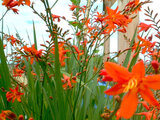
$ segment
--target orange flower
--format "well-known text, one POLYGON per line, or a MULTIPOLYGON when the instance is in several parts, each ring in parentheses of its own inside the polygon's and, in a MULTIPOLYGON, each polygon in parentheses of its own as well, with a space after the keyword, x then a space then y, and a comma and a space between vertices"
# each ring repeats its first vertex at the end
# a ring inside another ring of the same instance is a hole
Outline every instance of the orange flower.
POLYGON ((146 117, 146 119, 144 120, 151 120, 152 117, 152 120, 156 120, 157 117, 155 116, 157 116, 154 109, 151 111, 138 113, 134 114, 137 115, 142 115, 146 117))
POLYGON ((28 56, 23 56, 26 57, 27 61, 29 56, 30 57, 30 62, 32 65, 35 57, 37 61, 42 57, 43 51, 42 53, 43 49, 38 50, 36 49, 34 44, 30 47, 24 46, 21 48, 25 50, 24 51, 28 56))
POLYGON ((42 52, 43 50, 42 49, 38 50, 36 49, 34 43, 31 47, 23 46, 24 52, 31 56, 38 57, 36 58, 41 58, 42 56, 42 52))
POLYGON ((28 120, 34 120, 31 116, 28 120))
POLYGON ((157 110, 153 108, 150 112, 151 107, 149 106, 148 105, 146 101, 142 101, 138 103, 142 103, 142 105, 147 109, 145 110, 149 110, 147 112, 135 113, 135 115, 141 115, 141 120, 144 115, 146 118, 145 120, 151 120, 152 117, 153 119, 154 120, 155 120, 157 115, 155 114, 159 111, 155 111, 157 110))
POLYGON ((3 0, 2 6, 3 5, 7 7, 7 9, 9 9, 14 10, 12 11, 18 14, 18 9, 14 8, 14 7, 18 6, 18 1, 14 0, 3 0))
POLYGON ((19 0, 18 6, 19 5, 24 4, 21 2, 25 1, 25 4, 29 6, 30 6, 30 2, 31 4, 30 0, 19 0))
POLYGON ((64 74, 63 73, 63 78, 65 78, 61 81, 64 83, 62 87, 66 90, 69 86, 70 89, 73 88, 72 83, 78 83, 74 80, 77 78, 74 79, 69 77, 64 74))
POLYGON ((83 51, 79 50, 77 46, 75 45, 73 45, 73 47, 78 55, 77 56, 78 61, 79 60, 81 55, 85 54, 84 53, 83 51))
POLYGON ((138 102, 140 103, 147 109, 145 110, 150 110, 150 106, 148 105, 146 101, 142 101, 138 102))
POLYGON ((6 116, 2 110, 2 113, 0 113, 0 120, 6 120, 6 116))
POLYGON ((99 74, 99 75, 103 76, 102 81, 101 79, 102 82, 113 81, 113 80, 107 73, 105 69, 102 69, 99 74))
POLYGON ((6 119, 8 120, 9 119, 9 120, 16 120, 17 117, 16 114, 9 110, 2 111, 2 113, 0 114, 0 120, 6 120, 6 119), (7 118, 9 118, 7 119, 7 118))
POLYGON ((10 35, 8 39, 7 37, 7 41, 11 41, 10 42, 12 46, 14 45, 17 45, 17 43, 21 42, 15 38, 14 37, 12 34, 11 37, 10 35))
POLYGON ((112 8, 107 7, 106 10, 107 8, 107 15, 104 19, 106 20, 106 24, 108 24, 107 28, 108 29, 104 31, 109 34, 111 31, 116 29, 118 24, 119 27, 123 27, 121 28, 123 29, 119 30, 124 32, 125 31, 125 27, 129 26, 128 25, 128 23, 129 23, 133 20, 131 19, 126 15, 123 15, 119 12, 121 11, 118 11, 118 7, 114 10, 110 9, 112 8))
POLYGON ((13 10, 13 12, 17 13, 18 15, 18 10, 19 9, 13 8, 22 4, 23 6, 23 3, 21 2, 25 1, 25 4, 29 6, 30 6, 30 0, 18 0, 20 1, 14 0, 3 0, 2 6, 3 5, 7 7, 7 8, 13 10))
POLYGON ((153 60, 151 63, 152 66, 156 73, 157 73, 159 68, 159 64, 157 60, 153 60))
POLYGON ((141 47, 143 47, 142 49, 142 53, 143 55, 146 51, 150 52, 152 50, 150 49, 154 47, 156 42, 153 42, 153 43, 148 40, 144 39, 138 35, 137 39, 138 38, 141 42, 142 40, 142 44, 138 45, 141 47))
POLYGON ((139 44, 139 42, 134 44, 136 45, 133 46, 133 49, 136 49, 138 46, 142 48, 142 54, 146 53, 146 51, 151 52, 151 50, 155 45, 156 42, 152 42, 148 40, 143 38, 138 35, 137 38, 143 43, 139 44))
POLYGON ((13 77, 17 77, 18 75, 20 78, 25 71, 22 70, 17 67, 18 68, 13 69, 13 77))
POLYGON ((24 120, 24 116, 23 115, 19 115, 18 120, 24 120))
POLYGON ((156 90, 160 89, 160 75, 153 75, 145 76, 145 69, 143 61, 140 61, 133 67, 132 72, 130 72, 125 68, 114 63, 110 62, 106 62, 105 65, 106 72, 114 79, 112 80, 118 84, 115 85, 111 88, 105 91, 106 94, 111 95, 115 95, 123 93, 127 93, 126 94, 123 99, 120 106, 119 113, 120 116, 125 118, 128 119, 133 115, 136 110, 138 103, 138 93, 140 94, 142 98, 150 104, 154 106, 160 107, 159 103, 158 103, 150 89, 152 89, 156 90))
POLYGON ((21 102, 21 95, 25 94, 23 93, 18 92, 19 88, 17 84, 17 87, 14 89, 9 88, 10 90, 10 92, 7 92, 6 95, 7 101, 9 101, 9 103, 12 99, 12 104, 15 100, 16 98, 18 102, 21 102))
MULTIPOLYGON (((64 61, 67 57, 65 55, 68 51, 69 53, 69 50, 65 50, 65 47, 63 42, 59 42, 58 44, 59 52, 59 59, 61 66, 65 66, 65 61, 64 61)), ((51 53, 54 54, 55 54, 55 47, 53 46, 52 50, 51 48, 51 53)))
POLYGON ((71 11, 74 11, 75 8, 77 8, 79 7, 73 4, 71 5, 69 5, 71 11))
POLYGON ((160 56, 160 51, 156 49, 152 50, 154 51, 150 51, 149 55, 151 55, 153 60, 157 60, 160 56))
POLYGON ((148 31, 149 28, 153 28, 151 23, 150 25, 149 23, 149 25, 142 22, 137 26, 141 29, 138 31, 138 33, 142 31, 146 31, 144 32, 148 31))
POLYGON ((56 18, 57 19, 59 23, 60 21, 60 16, 53 14, 52 15, 52 16, 54 22, 56 18))
POLYGON ((97 11, 96 19, 95 17, 95 22, 97 22, 104 23, 102 22, 106 19, 104 19, 104 15, 98 12, 97 11))
POLYGON ((136 13, 141 10, 141 6, 143 5, 140 4, 140 0, 135 0, 128 2, 129 3, 125 6, 125 10, 126 12, 130 12, 133 13, 131 14, 136 13))

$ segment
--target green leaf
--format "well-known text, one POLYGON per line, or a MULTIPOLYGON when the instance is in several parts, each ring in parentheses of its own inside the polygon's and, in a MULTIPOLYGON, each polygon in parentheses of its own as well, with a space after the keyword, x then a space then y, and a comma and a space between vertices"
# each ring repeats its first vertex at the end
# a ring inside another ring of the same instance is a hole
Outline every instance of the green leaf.
POLYGON ((33 22, 33 34, 35 47, 37 50, 37 44, 36 33, 34 21, 33 22))
MULTIPOLYGON (((131 56, 132 49, 128 50, 128 51, 123 64, 124 67, 127 67, 128 64, 131 56)), ((136 29, 133 36, 130 44, 130 48, 133 46, 135 38, 136 38, 137 28, 136 29)))

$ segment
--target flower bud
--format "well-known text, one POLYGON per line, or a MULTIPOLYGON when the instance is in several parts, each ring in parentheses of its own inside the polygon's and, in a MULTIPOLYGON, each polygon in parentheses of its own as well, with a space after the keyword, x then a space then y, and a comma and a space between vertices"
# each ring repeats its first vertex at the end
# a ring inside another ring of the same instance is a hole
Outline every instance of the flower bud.
POLYGON ((151 63, 152 66, 156 73, 158 71, 159 65, 158 61, 157 60, 153 60, 151 63))
POLYGON ((119 95, 115 95, 117 96, 114 96, 114 99, 119 103, 121 103, 121 99, 119 95))
POLYGON ((24 120, 24 116, 23 115, 19 115, 18 120, 24 120))

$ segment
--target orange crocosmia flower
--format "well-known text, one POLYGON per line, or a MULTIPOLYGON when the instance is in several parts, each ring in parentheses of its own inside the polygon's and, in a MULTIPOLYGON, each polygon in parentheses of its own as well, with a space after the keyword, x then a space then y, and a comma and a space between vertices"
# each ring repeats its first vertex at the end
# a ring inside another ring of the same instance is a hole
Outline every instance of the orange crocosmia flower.
POLYGON ((137 26, 141 29, 137 32, 140 33, 142 31, 146 31, 144 32, 148 31, 149 28, 153 28, 151 23, 150 25, 149 23, 149 25, 142 22, 137 26))
POLYGON ((110 9, 112 8, 107 7, 106 10, 107 8, 107 17, 106 15, 105 20, 107 20, 108 27, 107 28, 109 29, 108 32, 109 33, 116 28, 117 28, 116 24, 119 17, 120 19, 122 17, 120 13, 120 11, 118 11, 118 7, 114 10, 110 9))
POLYGON ((31 117, 27 120, 34 120, 33 117, 31 117))
POLYGON ((9 88, 10 90, 10 91, 6 93, 7 102, 8 100, 10 102, 12 99, 12 104, 15 100, 16 98, 18 102, 21 102, 21 95, 25 94, 24 93, 18 92, 19 88, 17 84, 17 87, 14 89, 9 88))
POLYGON ((82 44, 85 48, 88 42, 88 40, 86 38, 85 40, 81 42, 81 46, 82 44))
POLYGON ((43 49, 38 50, 36 49, 34 44, 30 47, 24 46, 21 48, 25 50, 23 51, 28 55, 23 57, 26 57, 27 61, 29 56, 30 58, 30 62, 32 65, 35 57, 37 61, 41 58, 43 53, 43 49))
POLYGON ((126 26, 127 28, 128 24, 129 23, 133 20, 131 19, 126 15, 122 15, 120 12, 119 10, 118 12, 118 7, 114 10, 108 7, 106 7, 107 11, 107 15, 104 19, 106 20, 106 24, 108 24, 108 25, 105 31, 106 33, 110 33, 111 31, 116 29, 118 24, 119 28, 120 27, 124 28, 120 30, 123 32, 126 30, 124 30, 126 26))
POLYGON ((126 29, 124 28, 120 29, 118 29, 119 32, 126 33, 126 29))
POLYGON ((73 45, 73 47, 78 55, 77 56, 78 61, 79 60, 81 55, 85 54, 84 53, 83 51, 79 50, 77 46, 75 45, 73 45))
POLYGON ((14 8, 15 7, 21 5, 23 5, 23 3, 21 2, 25 1, 25 4, 29 6, 30 6, 30 0, 18 0, 20 1, 14 0, 3 0, 2 6, 3 5, 7 7, 7 8, 13 10, 13 12, 17 13, 18 15, 18 9, 14 8))
POLYGON ((96 19, 95 17, 95 22, 97 22, 104 23, 102 22, 106 19, 104 19, 104 15, 98 12, 97 11, 96 19))
POLYGON ((102 82, 113 81, 113 80, 107 73, 105 69, 102 69, 99 74, 99 75, 103 76, 102 81, 101 79, 102 82))
POLYGON ((24 116, 23 115, 19 115, 18 120, 24 120, 24 116))
POLYGON ((21 77, 22 75, 25 71, 22 70, 18 68, 14 68, 16 69, 13 69, 13 77, 21 77))
POLYGON ((10 42, 12 46, 14 45, 18 45, 16 44, 19 43, 19 42, 20 41, 15 38, 14 37, 12 34, 9 38, 6 38, 8 39, 6 40, 10 42))
POLYGON ((81 35, 81 31, 80 31, 76 33, 76 36, 80 36, 81 35))
POLYGON ((0 113, 0 120, 6 120, 6 116, 3 111, 0 113))
MULTIPOLYGON (((67 57, 66 58, 65 54, 70 51, 68 50, 66 50, 63 42, 59 42, 58 44, 59 54, 59 59, 61 66, 65 66, 65 61, 64 61, 67 57)), ((51 53, 54 54, 55 54, 55 48, 54 46, 51 50, 51 53)))
POLYGON ((33 56, 37 58, 41 58, 43 53, 42 52, 43 50, 42 49, 38 50, 36 49, 34 43, 31 47, 23 46, 24 52, 31 56, 33 56))
POLYGON ((10 8, 14 7, 18 5, 18 1, 12 0, 3 0, 2 6, 3 5, 4 5, 8 8, 10 8))
POLYGON ((125 6, 125 10, 126 12, 129 11, 133 14, 134 13, 138 13, 136 12, 141 11, 141 9, 140 0, 135 0, 128 2, 129 3, 125 6))
POLYGON ((16 114, 9 110, 5 110, 4 112, 3 109, 0 115, 0 120, 7 120, 5 119, 9 120, 7 119, 12 120, 16 120, 17 117, 16 114))
POLYGON ((113 81, 117 83, 116 85, 109 89, 104 92, 105 93, 108 95, 115 95, 123 93, 126 93, 126 95, 124 96, 120 106, 119 113, 120 116, 126 119, 129 119, 133 115, 136 110, 138 103, 138 92, 141 96, 141 97, 151 105, 159 108, 160 106, 157 100, 155 99, 153 94, 151 90, 149 89, 153 89, 156 90, 160 89, 160 75, 151 75, 145 76, 145 69, 143 61, 139 61, 135 66, 133 66, 132 72, 130 72, 125 68, 114 63, 110 62, 106 62, 105 64, 105 68, 107 72, 113 79, 113 81))
POLYGON ((154 42, 152 43, 151 41, 144 39, 138 35, 137 38, 141 41, 143 42, 138 46, 141 47, 142 47, 142 53, 143 55, 146 51, 150 52, 152 50, 150 49, 154 47, 156 42, 154 42))
POLYGON ((157 117, 155 116, 157 116, 154 109, 151 111, 138 113, 134 114, 137 115, 142 115, 146 117, 146 119, 144 120, 151 120, 152 117, 152 120, 156 120, 157 117))
POLYGON ((79 7, 73 4, 71 5, 69 5, 71 11, 74 11, 75 8, 77 8, 79 7))
POLYGON ((157 73, 157 72, 159 68, 159 62, 157 60, 153 60, 151 63, 152 66, 156 73, 157 73))
POLYGON ((60 22, 60 17, 62 17, 54 14, 52 14, 53 21, 55 21, 55 19, 59 20, 57 21, 60 22))
POLYGON ((153 60, 157 60, 160 56, 160 51, 156 49, 152 50, 154 51, 150 51, 149 55, 151 55, 153 60))
POLYGON ((2 5, 6 6, 9 11, 10 9, 14 11, 13 12, 18 14, 18 9, 14 8, 14 7, 18 6, 18 1, 14 0, 3 0, 3 1, 2 5))
POLYGON ((69 86, 70 89, 73 88, 72 82, 73 83, 78 83, 75 81, 76 80, 72 78, 67 76, 68 75, 63 74, 63 78, 65 78, 61 81, 64 83, 62 87, 66 90, 69 86))
POLYGON ((156 42, 152 42, 148 40, 143 38, 138 35, 137 37, 140 41, 134 44, 134 47, 133 45, 132 50, 136 49, 137 47, 141 47, 142 49, 142 54, 147 53, 145 52, 149 52, 149 53, 153 51, 151 51, 154 46, 155 46, 156 42), (141 42, 140 44, 138 43, 141 42))
POLYGON ((146 101, 141 101, 138 103, 140 103, 147 109, 145 110, 150 110, 150 108, 146 101))
POLYGON ((29 6, 30 6, 30 2, 31 4, 30 0, 19 0, 18 6, 19 5, 24 4, 21 2, 25 1, 25 4, 29 6))

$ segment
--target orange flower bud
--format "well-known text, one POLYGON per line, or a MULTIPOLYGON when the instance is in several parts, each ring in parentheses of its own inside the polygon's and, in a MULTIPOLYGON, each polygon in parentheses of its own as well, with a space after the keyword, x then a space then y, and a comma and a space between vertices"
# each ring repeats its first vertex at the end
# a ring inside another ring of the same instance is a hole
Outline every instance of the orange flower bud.
POLYGON ((34 120, 31 116, 28 120, 34 120))
POLYGON ((24 120, 24 116, 23 115, 19 115, 18 120, 24 120))
POLYGON ((153 60, 151 63, 152 66, 156 73, 158 71, 159 65, 158 61, 157 60, 153 60))

